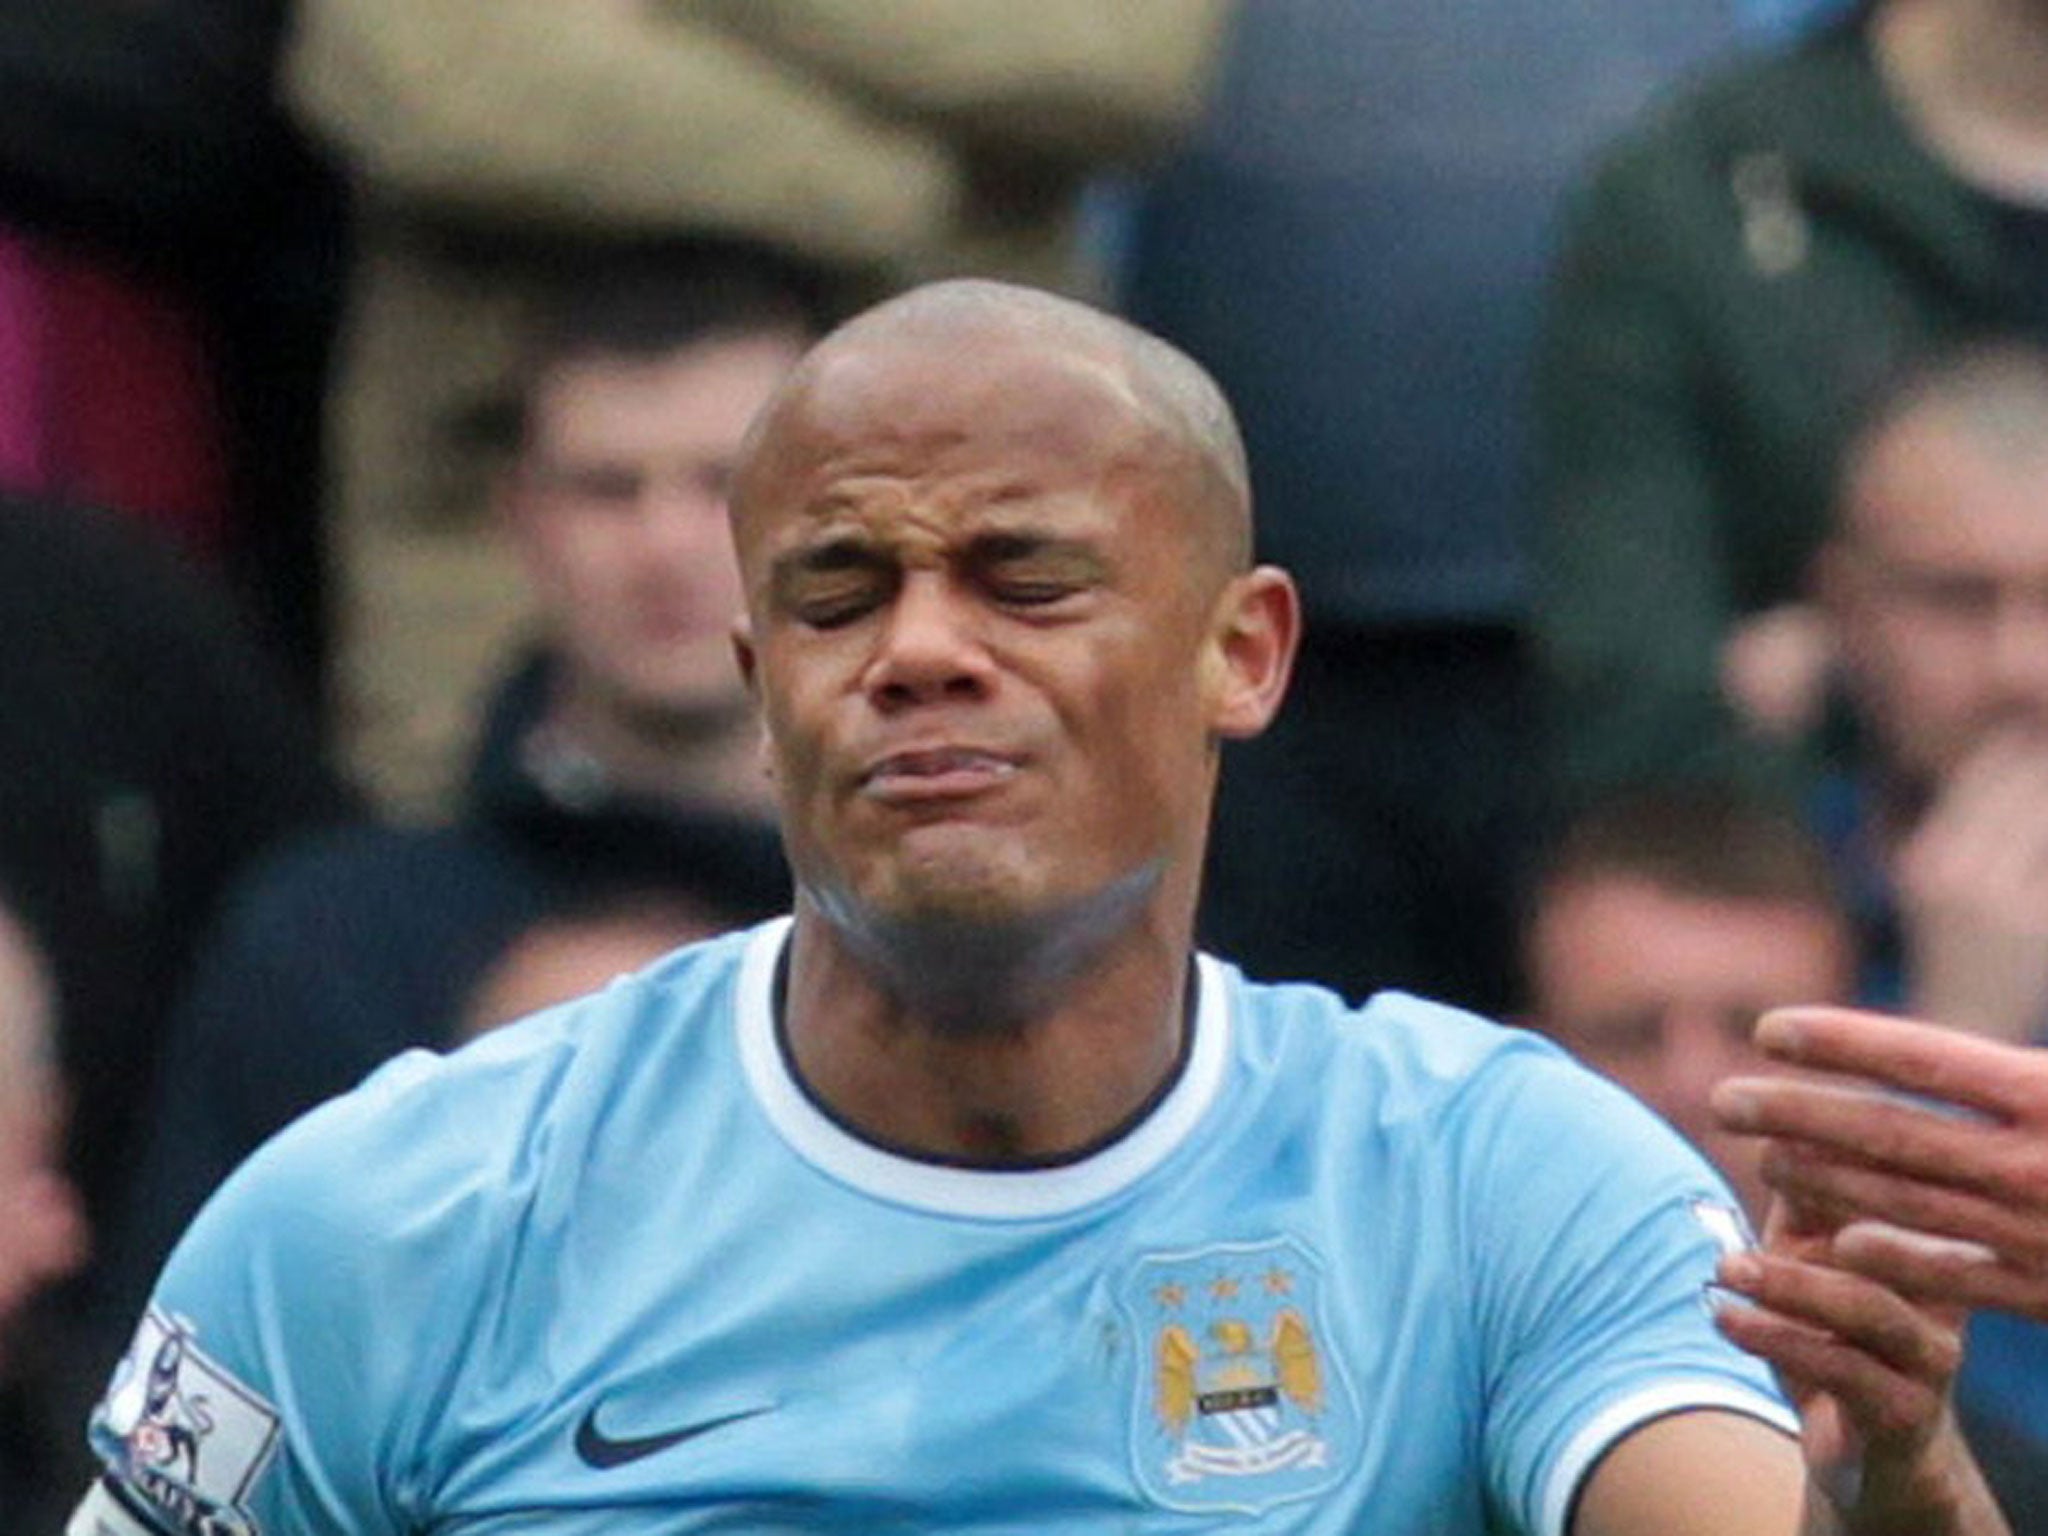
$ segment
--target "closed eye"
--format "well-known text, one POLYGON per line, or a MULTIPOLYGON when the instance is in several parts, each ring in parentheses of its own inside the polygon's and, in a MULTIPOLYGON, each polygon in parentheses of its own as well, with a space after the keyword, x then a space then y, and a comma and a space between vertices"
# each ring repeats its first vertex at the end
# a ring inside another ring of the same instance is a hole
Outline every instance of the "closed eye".
POLYGON ((811 628, 830 629, 851 623, 885 603, 900 583, 900 573, 894 564, 872 550, 851 542, 837 542, 806 550, 776 563, 771 574, 771 594, 776 607, 811 628))
POLYGON ((1021 534, 996 534, 977 540, 970 552, 969 562, 975 581, 997 601, 1016 607, 1045 607, 1096 589, 1108 580, 1107 564, 1095 550, 1078 542, 1021 534))

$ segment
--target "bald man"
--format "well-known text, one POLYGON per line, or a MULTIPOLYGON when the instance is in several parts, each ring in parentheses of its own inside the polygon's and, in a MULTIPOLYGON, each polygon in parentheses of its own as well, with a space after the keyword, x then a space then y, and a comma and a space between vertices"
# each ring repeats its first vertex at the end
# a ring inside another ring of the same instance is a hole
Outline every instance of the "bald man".
MULTIPOLYGON (((1873 1424, 1846 1508, 1808 1500, 1792 1419, 1763 1368, 1720 1337, 1699 1293, 1741 1233, 1724 1188, 1660 1122, 1538 1040, 1398 995, 1356 1011, 1319 988, 1256 986, 1190 943, 1219 743, 1261 730, 1281 702, 1300 622, 1290 579, 1251 562, 1245 468, 1227 407, 1193 363, 1104 315, 1032 292, 966 282, 917 291, 855 320, 813 350, 754 427, 731 503, 746 604, 737 657, 758 702, 798 895, 790 918, 682 950, 600 994, 500 1030, 448 1059, 411 1055, 283 1134, 230 1181, 176 1251, 93 1426, 108 1471, 75 1520, 75 1536, 252 1529, 318 1536, 539 1529, 576 1536, 728 1530, 1065 1532, 1214 1530, 1647 1536, 1999 1531, 1938 1411, 1873 1424)), ((1777 1256, 1723 1274, 1783 1318, 1922 1342, 1920 1315, 1860 1282, 1777 1256)))

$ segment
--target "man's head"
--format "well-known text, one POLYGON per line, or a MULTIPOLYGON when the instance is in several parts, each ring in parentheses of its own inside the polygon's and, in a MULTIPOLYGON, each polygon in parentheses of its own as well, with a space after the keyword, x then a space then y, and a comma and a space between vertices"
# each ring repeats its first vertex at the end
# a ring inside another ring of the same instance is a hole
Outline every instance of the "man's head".
POLYGON ((1895 788, 1919 797, 1930 793, 1991 733, 2009 728, 2048 733, 2048 353, 2014 343, 1972 346, 1936 361, 1888 396, 1844 459, 1834 534, 1818 563, 1820 593, 1834 624, 1847 688, 1895 788))
POLYGON ((530 582, 566 685, 587 704, 650 727, 743 713, 745 693, 732 665, 729 635, 742 598, 725 513, 726 488, 747 424, 817 331, 823 305, 808 277, 746 247, 694 246, 627 251, 585 260, 567 270, 537 317, 516 430, 518 452, 504 495, 505 520, 530 582))
POLYGON ((1292 587, 1277 570, 1250 567, 1249 497, 1241 445, 1221 394, 1194 363, 1156 339, 1083 305, 999 284, 957 281, 915 291, 858 317, 816 347, 761 417, 736 481, 732 514, 750 621, 741 656, 763 705, 789 851, 805 896, 858 942, 906 932, 962 935, 1073 921, 1104 941, 1140 912, 1167 914, 1159 938, 1190 918, 1220 739, 1259 731, 1279 704, 1299 622, 1292 587))
POLYGON ((1688 787, 1644 792, 1597 807, 1573 823, 1558 842, 1538 884, 1524 938, 1533 1024, 1657 1110, 1715 1161, 1751 1208, 1760 1211, 1759 1144, 1721 1133, 1708 1110, 1710 1090, 1725 1076, 1761 1068, 1749 1034, 1761 1011, 1780 1004, 1842 1000, 1853 985, 1853 939, 1819 848, 1793 819, 1726 790, 1688 787))
POLYGON ((85 1228, 79 1199, 58 1166, 63 1100, 54 1054, 54 991, 46 964, 30 936, 4 907, 0 907, 0 1358, 4 1358, 6 1327, 38 1289, 76 1267, 85 1257, 85 1228))

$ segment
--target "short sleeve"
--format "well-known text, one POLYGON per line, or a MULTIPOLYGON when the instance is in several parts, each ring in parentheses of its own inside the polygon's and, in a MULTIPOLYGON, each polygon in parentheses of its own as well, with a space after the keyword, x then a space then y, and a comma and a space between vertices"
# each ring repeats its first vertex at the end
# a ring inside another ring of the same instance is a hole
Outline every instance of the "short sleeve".
POLYGON ((1749 1229, 1726 1186, 1691 1148, 1632 1098, 1559 1056, 1531 1049, 1461 1107, 1469 1133, 1463 1144, 1464 1230, 1478 1285, 1485 1386, 1484 1452, 1492 1496, 1518 1531, 1564 1536, 1579 1488, 1601 1456, 1634 1429, 1673 1412, 1713 1407, 1743 1413, 1796 1434, 1796 1421, 1765 1366, 1731 1346, 1714 1328, 1706 1295, 1720 1254, 1749 1244, 1749 1229))
POLYGON ((173 1253, 90 1425, 91 1439, 107 1475, 93 1497, 144 1532, 261 1531, 306 1536, 402 1536, 415 1528, 426 1404, 445 1402, 455 1367, 448 1341, 465 1337, 482 1277, 463 1274, 474 1230, 465 1215, 475 1196, 458 1177, 435 1187, 430 1158, 389 1151, 431 1142, 404 1102, 408 1080, 430 1068, 431 1057, 401 1058, 358 1093, 310 1115, 263 1148, 208 1203, 173 1253))

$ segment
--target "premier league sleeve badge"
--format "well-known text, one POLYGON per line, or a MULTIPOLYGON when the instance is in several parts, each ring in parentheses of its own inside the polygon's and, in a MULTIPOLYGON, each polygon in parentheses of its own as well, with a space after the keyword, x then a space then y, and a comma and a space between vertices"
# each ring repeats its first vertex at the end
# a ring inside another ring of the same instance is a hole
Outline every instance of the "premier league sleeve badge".
POLYGON ((192 1324, 152 1308, 145 1316, 93 1419, 92 1438, 124 1503, 147 1510, 154 1526, 181 1536, 262 1536, 248 1510, 248 1495, 275 1451, 280 1426, 276 1409, 199 1348, 192 1324))

